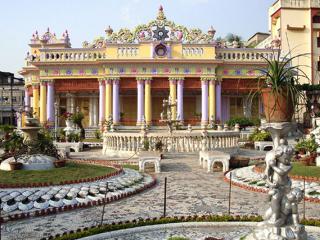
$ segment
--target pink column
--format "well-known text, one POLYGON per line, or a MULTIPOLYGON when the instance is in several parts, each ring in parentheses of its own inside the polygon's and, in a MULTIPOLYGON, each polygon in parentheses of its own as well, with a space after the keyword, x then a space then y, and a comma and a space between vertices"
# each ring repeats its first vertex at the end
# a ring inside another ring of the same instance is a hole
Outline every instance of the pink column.
POLYGON ((184 80, 178 80, 177 91, 177 110, 178 120, 183 121, 184 119, 183 101, 183 90, 184 80))
POLYGON ((48 123, 54 123, 54 83, 52 82, 48 82, 47 85, 47 119, 48 123))
POLYGON ((119 80, 114 80, 113 83, 113 120, 114 124, 118 124, 120 120, 119 101, 119 80))
POLYGON ((221 82, 217 82, 216 87, 216 120, 219 122, 223 121, 222 120, 222 116, 221 99, 221 82))
POLYGON ((99 123, 101 127, 102 125, 105 120, 105 86, 104 81, 100 80, 99 83, 99 123))
POLYGON ((30 109, 30 97, 28 89, 28 87, 26 87, 25 90, 25 99, 24 97, 25 105, 25 110, 27 113, 30 109))
POLYGON ((144 113, 144 81, 142 80, 138 80, 137 83, 137 124, 141 124, 143 119, 144 113))
POLYGON ((207 80, 203 80, 201 81, 202 95, 202 102, 201 100, 202 112, 201 125, 205 125, 208 124, 208 82, 207 80))

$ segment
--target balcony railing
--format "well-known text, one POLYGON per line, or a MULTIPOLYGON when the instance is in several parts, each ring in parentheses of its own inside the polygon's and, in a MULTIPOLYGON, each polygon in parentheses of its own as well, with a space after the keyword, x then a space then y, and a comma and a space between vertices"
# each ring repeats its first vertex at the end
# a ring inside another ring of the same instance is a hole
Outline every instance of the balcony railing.
POLYGON ((223 48, 221 49, 217 49, 216 54, 216 58, 222 60, 234 62, 248 61, 251 62, 265 62, 264 58, 271 60, 277 57, 278 52, 274 50, 270 49, 248 49, 242 48, 244 49, 230 48, 223 48))
POLYGON ((42 49, 40 55, 40 61, 52 62, 59 61, 95 61, 100 59, 104 59, 106 58, 106 54, 104 49, 42 49))

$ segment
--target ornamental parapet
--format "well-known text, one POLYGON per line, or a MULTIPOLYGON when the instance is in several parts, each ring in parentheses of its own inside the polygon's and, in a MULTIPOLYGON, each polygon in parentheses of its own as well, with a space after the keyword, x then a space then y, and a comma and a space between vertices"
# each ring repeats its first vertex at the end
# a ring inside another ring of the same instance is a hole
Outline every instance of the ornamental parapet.
POLYGON ((265 49, 243 48, 219 48, 217 49, 216 50, 216 59, 221 60, 223 60, 229 62, 265 62, 265 58, 269 60, 272 60, 278 57, 278 50, 269 49, 265 49))
POLYGON ((156 151, 157 142, 162 142, 162 150, 165 152, 197 152, 203 150, 230 149, 238 149, 238 142, 240 135, 238 131, 208 131, 204 137, 201 131, 196 131, 192 132, 181 130, 171 134, 166 132, 161 133, 157 132, 138 133, 128 132, 105 132, 103 136, 103 153, 107 154, 120 151, 125 152, 137 152, 143 149, 149 151, 156 151), (148 142, 148 149, 144 149, 146 145, 145 142, 148 142))
POLYGON ((45 62, 58 62, 63 61, 61 62, 80 61, 93 61, 106 59, 106 56, 105 49, 87 49, 79 48, 71 49, 73 48, 70 48, 66 49, 40 49, 40 61, 45 62))

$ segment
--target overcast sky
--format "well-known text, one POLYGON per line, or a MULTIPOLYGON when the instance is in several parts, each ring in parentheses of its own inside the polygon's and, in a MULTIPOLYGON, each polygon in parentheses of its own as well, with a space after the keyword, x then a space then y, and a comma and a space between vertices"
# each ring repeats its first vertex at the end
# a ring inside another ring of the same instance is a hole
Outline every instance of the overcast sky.
POLYGON ((32 35, 37 29, 40 35, 45 32, 48 26, 59 37, 67 28, 71 39, 72 47, 81 47, 81 43, 86 40, 90 42, 97 36, 104 36, 104 30, 109 24, 115 31, 122 27, 133 28, 138 24, 147 23, 156 17, 159 5, 163 5, 165 14, 168 19, 187 27, 195 27, 200 28, 205 31, 212 25, 217 31, 216 36, 224 36, 228 33, 234 33, 239 35, 246 39, 256 32, 268 32, 268 9, 275 0, 161 0, 48 0, 1 0, 0 29, 1 42, 0 47, 0 71, 7 71, 16 73, 20 70, 24 63, 24 58, 28 49, 28 44, 32 35))

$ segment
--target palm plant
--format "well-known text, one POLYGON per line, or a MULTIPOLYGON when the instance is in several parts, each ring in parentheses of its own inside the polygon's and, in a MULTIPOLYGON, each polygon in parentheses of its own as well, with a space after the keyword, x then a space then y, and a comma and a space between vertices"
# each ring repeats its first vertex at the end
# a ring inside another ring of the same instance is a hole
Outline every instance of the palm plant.
POLYGON ((300 87, 299 82, 300 78, 305 77, 303 78, 309 79, 305 72, 301 69, 302 65, 292 65, 292 61, 295 59, 307 55, 305 54, 300 54, 289 58, 290 52, 283 57, 280 56, 280 52, 271 60, 263 56, 262 58, 266 61, 267 67, 264 69, 260 69, 262 75, 260 79, 263 79, 261 87, 259 79, 259 88, 257 93, 262 94, 265 110, 267 120, 275 120, 276 122, 291 121, 292 116, 299 99, 304 99, 304 94, 300 87))

